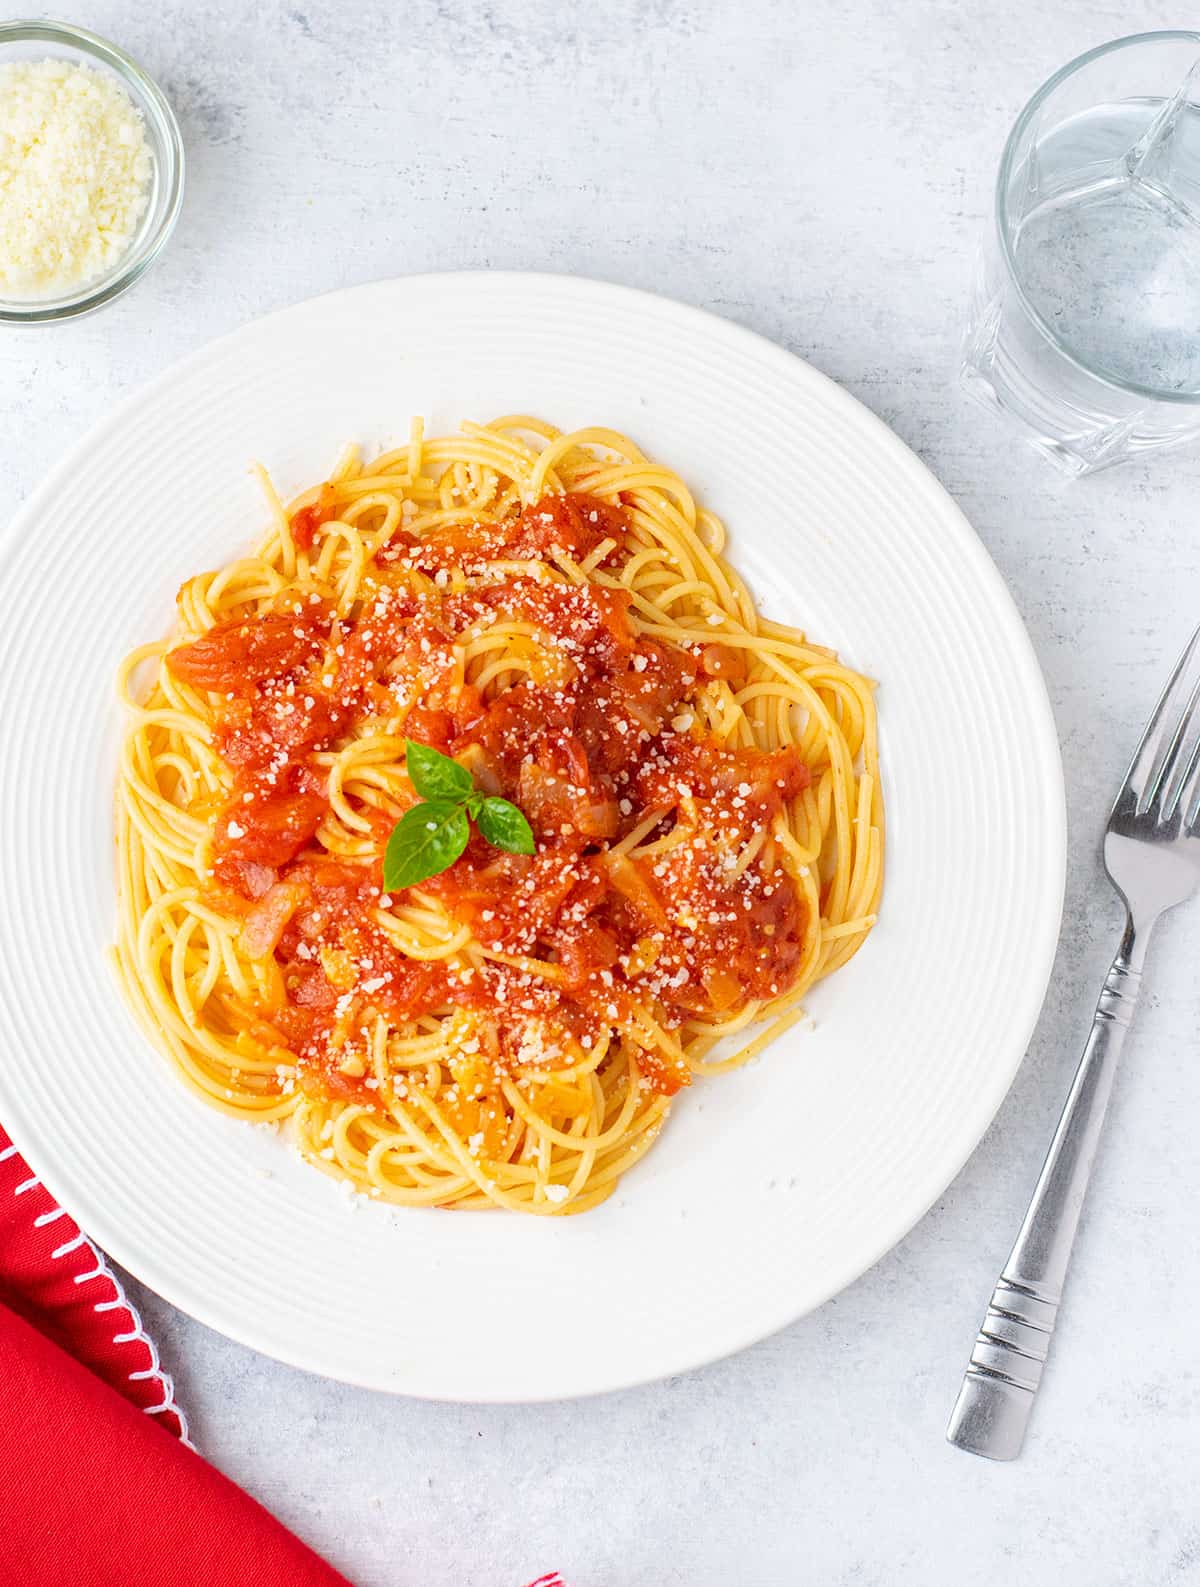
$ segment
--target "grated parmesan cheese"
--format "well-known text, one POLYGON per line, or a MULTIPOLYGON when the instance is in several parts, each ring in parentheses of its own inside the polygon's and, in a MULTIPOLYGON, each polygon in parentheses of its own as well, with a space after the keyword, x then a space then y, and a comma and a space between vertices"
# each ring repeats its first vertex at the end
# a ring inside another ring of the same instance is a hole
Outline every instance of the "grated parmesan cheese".
POLYGON ((111 74, 60 59, 37 62, 19 61, 0 66, 0 292, 17 297, 44 296, 77 286, 109 270, 129 248, 148 200, 153 164, 142 118, 122 84, 111 74))

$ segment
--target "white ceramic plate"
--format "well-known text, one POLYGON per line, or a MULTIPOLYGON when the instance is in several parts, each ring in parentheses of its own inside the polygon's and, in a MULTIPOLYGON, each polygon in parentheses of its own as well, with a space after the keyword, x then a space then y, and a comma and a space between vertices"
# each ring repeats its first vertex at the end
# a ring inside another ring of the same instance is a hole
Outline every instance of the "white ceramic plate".
POLYGON ((408 1394, 466 1400, 534 1400, 604 1391, 680 1371, 748 1345, 831 1297, 898 1241, 951 1180, 985 1130, 1014 1076, 1040 1007, 1058 933, 1064 873, 1064 802, 1056 734, 1034 655, 998 574, 959 511, 915 457, 871 414, 812 368, 744 330, 673 302, 587 281, 528 275, 451 275, 395 280, 318 299, 248 326, 177 366, 106 419, 36 493, 6 538, 0 635, 0 1118, 51 1190, 114 1258, 186 1312, 261 1351, 327 1375, 408 1394), (889 848, 882 920, 860 956, 811 997, 814 1029, 796 1028, 752 1066, 683 1095, 659 1145, 601 1210, 566 1221, 389 1209, 351 1202, 272 1134, 215 1115, 185 1091, 125 1013, 104 958, 114 923, 110 814, 119 723, 110 680, 125 650, 168 629, 180 580, 233 555, 261 531, 265 512, 247 465, 264 460, 287 495, 322 476, 342 441, 393 442, 421 412, 432 432, 511 411, 532 411, 561 426, 614 425, 682 474, 730 526, 732 556, 768 614, 800 625, 879 679, 889 848), (32 554, 48 559, 52 576, 33 576, 32 554))

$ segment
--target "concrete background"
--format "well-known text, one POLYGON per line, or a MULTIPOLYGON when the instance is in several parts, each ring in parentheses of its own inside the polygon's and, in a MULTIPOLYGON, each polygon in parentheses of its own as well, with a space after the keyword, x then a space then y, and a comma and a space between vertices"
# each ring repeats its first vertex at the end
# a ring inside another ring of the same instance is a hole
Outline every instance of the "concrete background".
POLYGON ((531 268, 583 273, 665 292, 751 325, 829 372, 893 425, 961 501, 1015 593, 1045 670, 1064 746, 1072 854, 1062 947, 1036 1041, 1000 1116, 970 1165, 906 1242, 834 1303, 738 1358, 658 1386, 578 1404, 480 1409, 394 1400, 307 1377, 219 1338, 143 1291, 139 1296, 204 1452, 363 1587, 512 1587, 555 1565, 577 1586, 982 1587, 1001 1579, 1075 1587, 1159 1587, 1200 1581, 1200 1401, 1194 1341, 1200 1277, 1196 946, 1200 912, 1182 912, 1161 931, 1089 1204, 1051 1368, 1025 1458, 997 1467, 949 1449, 941 1435, 980 1314, 1031 1188, 1113 948, 1120 913, 1095 859, 1105 809, 1162 676, 1200 614, 1199 451, 1067 484, 960 394, 954 375, 970 269, 1004 135, 1024 100, 1052 69, 1106 37, 1188 22, 1160 5, 979 0, 746 0, 730 3, 410 0, 161 3, 80 0, 71 18, 120 42, 162 82, 180 114, 190 163, 187 201, 174 243, 130 297, 88 322, 0 336, 0 501, 14 508, 50 464, 118 397, 207 339, 273 308, 339 285, 438 268, 531 268))

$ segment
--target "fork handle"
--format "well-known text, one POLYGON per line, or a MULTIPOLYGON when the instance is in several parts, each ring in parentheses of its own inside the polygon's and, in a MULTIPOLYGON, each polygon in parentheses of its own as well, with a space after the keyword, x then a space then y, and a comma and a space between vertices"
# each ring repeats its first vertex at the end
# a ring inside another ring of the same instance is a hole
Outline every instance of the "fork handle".
POLYGON ((947 1439, 959 1448, 997 1460, 1012 1460, 1019 1454, 1047 1356, 1072 1249, 1123 1042, 1140 990, 1147 930, 1137 933, 1131 917, 1099 998, 1093 1025, 1019 1234, 992 1295, 947 1430, 947 1439))

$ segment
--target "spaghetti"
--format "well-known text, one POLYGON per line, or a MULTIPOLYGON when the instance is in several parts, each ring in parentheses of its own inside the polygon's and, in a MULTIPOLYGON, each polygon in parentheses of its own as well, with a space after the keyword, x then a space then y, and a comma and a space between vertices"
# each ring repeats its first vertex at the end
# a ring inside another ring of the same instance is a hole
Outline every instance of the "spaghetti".
POLYGON ((723 555, 725 530, 676 476, 609 429, 565 433, 521 415, 432 440, 415 421, 408 444, 367 462, 347 448, 328 479, 284 508, 265 477, 274 521, 256 552, 181 587, 177 636, 133 651, 119 677, 129 716, 117 796, 120 979, 152 1036, 206 1101, 251 1122, 290 1120, 303 1155, 353 1188, 396 1203, 574 1214, 599 1204, 655 1139, 681 1086, 745 1063, 800 1016, 803 993, 853 955, 873 925, 882 883, 883 828, 872 685, 797 631, 762 618, 723 555), (390 832, 418 800, 406 771, 406 739, 451 755, 479 793, 516 803, 534 832, 534 854, 500 852, 477 830, 447 869, 389 894, 381 865, 390 832))

